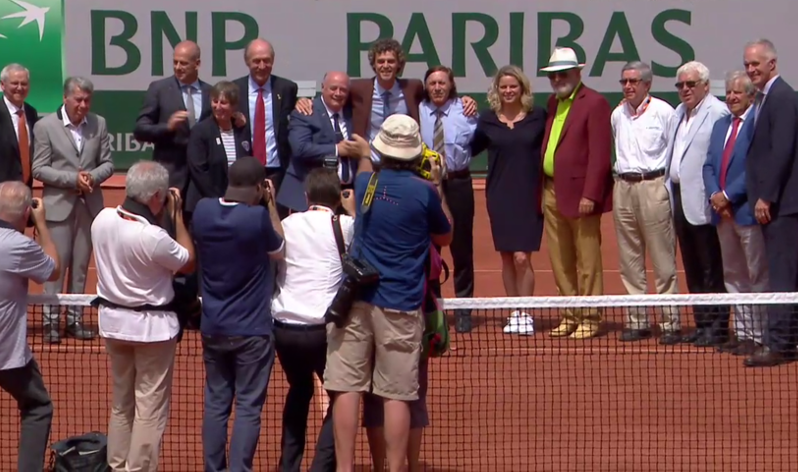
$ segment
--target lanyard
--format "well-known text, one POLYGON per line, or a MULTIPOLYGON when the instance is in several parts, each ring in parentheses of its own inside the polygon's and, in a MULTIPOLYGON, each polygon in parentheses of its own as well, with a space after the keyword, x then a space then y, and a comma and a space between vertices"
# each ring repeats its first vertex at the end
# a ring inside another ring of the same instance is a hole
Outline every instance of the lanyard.
MULTIPOLYGON (((651 101, 651 97, 649 96, 644 102, 642 106, 639 111, 639 112, 636 110, 632 110, 631 116, 634 118, 638 118, 644 114, 648 107, 651 101)), ((630 107, 631 109, 631 104, 630 107)))

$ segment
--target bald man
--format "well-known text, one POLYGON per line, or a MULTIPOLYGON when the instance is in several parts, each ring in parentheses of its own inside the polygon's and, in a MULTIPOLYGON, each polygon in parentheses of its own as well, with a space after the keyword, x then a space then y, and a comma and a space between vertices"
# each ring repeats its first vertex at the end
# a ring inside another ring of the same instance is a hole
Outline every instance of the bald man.
POLYGON ((348 103, 350 78, 345 72, 333 71, 327 73, 323 78, 321 95, 313 100, 313 114, 305 115, 296 111, 292 113, 289 125, 288 137, 292 153, 290 161, 283 183, 277 197, 277 202, 292 211, 299 212, 308 210, 304 189, 305 178, 312 169, 324 166, 335 167, 344 189, 351 189, 358 164, 359 150, 357 145, 349 139, 352 133, 352 110, 348 103))
POLYGON ((198 78, 201 61, 201 50, 194 41, 183 41, 175 47, 173 55, 173 67, 174 75, 151 83, 145 95, 144 102, 136 122, 134 137, 139 141, 154 144, 153 159, 166 167, 170 176, 170 187, 181 189, 181 195, 186 196, 189 178, 186 162, 186 149, 191 128, 198 122, 209 116, 211 112, 209 94, 212 86, 198 78))
MULTIPOLYGON (((290 160, 291 150, 288 137, 288 121, 297 101, 298 85, 294 82, 272 74, 275 57, 274 47, 267 41, 262 39, 254 39, 245 49, 244 58, 250 74, 233 81, 238 85, 240 92, 239 110, 246 117, 248 126, 244 134, 245 138, 251 145, 252 155, 261 161, 266 169, 268 178, 273 182, 278 192, 290 160)), ((284 207, 279 211, 283 217, 288 213, 284 207)))

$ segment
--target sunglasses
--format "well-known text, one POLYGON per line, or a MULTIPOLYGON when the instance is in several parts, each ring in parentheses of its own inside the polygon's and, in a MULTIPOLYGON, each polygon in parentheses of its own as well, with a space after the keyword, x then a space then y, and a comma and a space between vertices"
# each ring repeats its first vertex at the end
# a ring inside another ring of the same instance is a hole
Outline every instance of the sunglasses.
POLYGON ((677 82, 675 85, 676 88, 680 90, 685 87, 691 89, 695 87, 701 82, 698 81, 687 81, 683 82, 677 82))
POLYGON ((642 81, 639 79, 620 79, 619 82, 622 86, 627 84, 632 85, 636 85, 640 83, 642 81))

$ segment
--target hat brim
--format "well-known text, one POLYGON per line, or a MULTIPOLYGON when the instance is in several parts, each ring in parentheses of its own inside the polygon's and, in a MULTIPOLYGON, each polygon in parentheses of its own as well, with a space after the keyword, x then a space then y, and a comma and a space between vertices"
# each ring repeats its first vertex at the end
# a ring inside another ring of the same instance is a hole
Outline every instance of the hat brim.
POLYGON ((379 133, 372 141, 371 146, 382 155, 393 159, 407 161, 412 161, 421 155, 423 151, 422 143, 412 148, 391 146, 383 141, 379 133))
POLYGON ((545 72, 556 72, 574 69, 582 69, 586 64, 577 64, 575 65, 559 65, 555 66, 545 67, 539 70, 545 72))

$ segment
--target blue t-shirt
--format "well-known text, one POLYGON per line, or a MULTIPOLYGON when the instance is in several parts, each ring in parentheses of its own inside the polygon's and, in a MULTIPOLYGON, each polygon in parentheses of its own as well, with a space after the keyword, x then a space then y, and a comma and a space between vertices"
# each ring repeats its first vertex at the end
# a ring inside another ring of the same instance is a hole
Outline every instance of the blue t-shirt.
POLYGON ((380 275, 380 282, 374 288, 362 291, 360 299, 379 307, 407 311, 415 310, 422 306, 426 263, 431 245, 430 234, 447 234, 452 228, 443 211, 439 196, 433 184, 418 177, 411 172, 384 169, 379 172, 377 188, 369 213, 364 216, 360 209, 372 173, 360 173, 355 180, 355 192, 357 212, 355 223, 356 227, 352 253, 354 257, 364 259, 377 269, 380 275))
POLYGON ((283 241, 272 226, 268 210, 261 206, 252 206, 223 201, 215 198, 204 198, 197 203, 193 218, 193 234, 201 272, 202 302, 201 330, 203 334, 234 336, 264 336, 272 333, 272 319, 270 309, 274 281, 274 277, 269 254, 282 249, 283 241))

